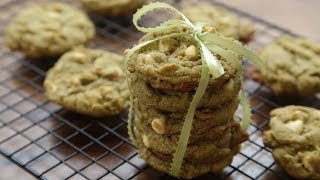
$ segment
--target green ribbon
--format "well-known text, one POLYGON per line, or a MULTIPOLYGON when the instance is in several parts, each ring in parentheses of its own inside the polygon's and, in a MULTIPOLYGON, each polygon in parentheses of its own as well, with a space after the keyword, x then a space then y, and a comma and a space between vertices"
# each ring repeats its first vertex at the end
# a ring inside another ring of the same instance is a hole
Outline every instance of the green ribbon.
MULTIPOLYGON (((188 109, 181 132, 176 150, 173 156, 173 160, 170 173, 172 176, 179 177, 188 143, 192 127, 195 112, 197 107, 207 88, 211 74, 213 79, 220 77, 225 73, 224 68, 213 53, 220 55, 224 59, 234 68, 237 70, 237 75, 243 79, 243 69, 240 61, 231 53, 227 49, 249 58, 254 64, 260 68, 263 66, 263 61, 251 51, 243 46, 225 37, 215 34, 202 32, 203 28, 203 24, 193 24, 181 13, 176 9, 168 4, 164 3, 156 2, 144 6, 135 13, 133 17, 133 23, 138 30, 145 33, 156 32, 161 32, 169 29, 173 29, 179 27, 186 27, 190 29, 190 33, 174 33, 143 42, 128 50, 126 56, 126 63, 133 54, 141 48, 149 44, 162 39, 190 36, 190 37, 194 38, 201 50, 201 57, 202 67, 200 80, 197 89, 188 109), (143 27, 138 25, 138 21, 142 18, 140 17, 156 9, 168 9, 173 11, 181 16, 183 20, 172 19, 164 22, 158 26, 154 27, 143 27)), ((251 113, 251 109, 242 85, 241 99, 243 107, 243 116, 241 126, 243 130, 247 130, 250 121, 251 113)), ((130 102, 128 122, 128 131, 129 137, 136 146, 136 141, 133 134, 132 129, 133 96, 132 93, 130 79, 127 77, 130 91, 130 102)))

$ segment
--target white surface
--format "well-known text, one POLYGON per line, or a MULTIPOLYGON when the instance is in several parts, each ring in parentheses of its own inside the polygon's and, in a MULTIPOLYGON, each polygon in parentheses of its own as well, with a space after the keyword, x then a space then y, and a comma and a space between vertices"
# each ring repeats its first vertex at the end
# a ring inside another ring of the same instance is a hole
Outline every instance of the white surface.
POLYGON ((290 30, 305 37, 316 40, 316 41, 320 42, 320 0, 216 0, 216 1, 231 5, 237 9, 241 9, 246 12, 253 15, 264 19, 268 21, 290 30))

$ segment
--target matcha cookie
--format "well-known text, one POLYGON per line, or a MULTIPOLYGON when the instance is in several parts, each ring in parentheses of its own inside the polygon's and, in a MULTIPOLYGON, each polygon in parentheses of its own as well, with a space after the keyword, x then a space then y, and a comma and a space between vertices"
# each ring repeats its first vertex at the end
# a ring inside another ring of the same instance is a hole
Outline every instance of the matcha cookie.
MULTIPOLYGON (((175 134, 180 132, 183 125, 184 121, 182 121, 185 117, 185 112, 179 113, 158 110, 148 106, 145 106, 139 103, 135 103, 135 107, 137 111, 136 115, 141 121, 141 123, 146 124, 156 132, 162 135, 170 135, 175 134)), ((203 134, 210 128, 224 125, 228 124, 232 121, 233 117, 233 112, 237 109, 239 100, 235 99, 234 101, 227 102, 226 104, 218 108, 214 109, 199 109, 196 111, 192 129, 191 133, 195 135, 203 134)))
POLYGON ((320 179, 320 110, 301 106, 287 106, 285 107, 276 109, 271 112, 270 130, 264 132, 264 141, 266 145, 273 149, 273 156, 275 160, 280 166, 284 168, 287 173, 293 177, 297 178, 312 179, 320 179))
POLYGON ((48 3, 46 4, 38 5, 27 9, 20 12, 20 14, 12 20, 5 32, 5 40, 8 47, 13 50, 21 51, 31 58, 52 57, 58 57, 75 46, 84 44, 95 35, 95 30, 93 24, 84 13, 68 5, 60 3, 48 3))
MULTIPOLYGON (((243 132, 240 127, 238 123, 234 121, 230 121, 229 125, 220 126, 211 128, 205 133, 201 135, 191 135, 190 138, 187 151, 185 155, 186 156, 185 161, 196 163, 203 162, 207 162, 219 160, 219 158, 224 157, 231 152, 230 148, 236 146, 246 140, 248 137, 247 133, 243 132)), ((179 138, 179 134, 172 135, 168 136, 162 136, 153 131, 149 128, 144 127, 140 120, 136 118, 136 122, 138 122, 135 127, 136 138, 138 138, 142 141, 145 146, 155 153, 169 155, 172 160, 172 155, 175 151, 179 138)))
POLYGON ((272 89, 274 93, 279 95, 284 94, 294 94, 304 96, 311 95, 320 92, 320 43, 313 42, 308 40, 286 36, 277 40, 263 48, 260 53, 261 58, 265 61, 265 66, 260 72, 255 69, 252 70, 251 75, 253 79, 261 82, 272 89))
MULTIPOLYGON (((214 173, 218 173, 222 171, 223 169, 224 168, 230 164, 233 158, 233 156, 239 152, 239 146, 235 146, 228 155, 223 157, 223 158, 218 161, 207 163, 198 163, 194 164, 189 162, 185 162, 181 171, 181 178, 191 179, 191 178, 210 172, 214 173)), ((170 169, 172 160, 170 161, 166 161, 163 159, 164 155, 158 156, 154 153, 144 146, 142 142, 138 140, 139 152, 139 156, 145 160, 154 168, 164 172, 170 172, 170 169)))
POLYGON ((91 11, 92 11, 105 16, 119 16, 126 15, 134 13, 136 9, 142 6, 145 2, 145 0, 97 0, 80 0, 80 1, 83 5, 84 6, 91 11))
MULTIPOLYGON (((186 91, 195 90, 197 87, 200 79, 201 71, 201 60, 199 47, 196 47, 196 43, 193 37, 189 36, 182 38, 177 37, 175 38, 167 39, 156 41, 141 49, 131 57, 128 63, 128 69, 131 73, 135 73, 139 78, 148 83, 155 89, 165 90, 186 91)), ((211 78, 209 83, 209 87, 220 87, 230 79, 236 76, 236 70, 227 63, 221 58, 217 56, 225 70, 224 74, 218 78, 215 79, 211 78)), ((188 32, 190 29, 185 29, 181 29, 167 30, 160 33, 150 33, 144 36, 140 41, 141 42, 154 39, 157 37, 176 32, 188 32)), ((233 53, 241 62, 242 57, 233 53)), ((208 29, 209 33, 210 29, 208 29)))
POLYGON ((255 31, 253 25, 247 21, 241 20, 235 15, 223 8, 218 6, 214 6, 207 4, 200 4, 196 5, 188 6, 182 9, 182 13, 189 19, 193 22, 200 22, 207 23, 212 26, 216 28, 217 32, 225 36, 234 38, 235 39, 240 40, 245 42, 251 39, 255 31))
POLYGON ((44 82, 44 85, 48 99, 70 110, 89 115, 98 117, 118 114, 128 106, 129 91, 124 70, 125 66, 124 57, 110 52, 99 50, 94 50, 82 48, 78 48, 66 53, 60 58, 53 68, 50 69, 44 82))
MULTIPOLYGON (((186 112, 194 95, 195 91, 178 91, 162 90, 158 90, 153 88, 147 83, 138 77, 134 74, 130 74, 131 83, 131 87, 133 90, 133 94, 139 102, 150 107, 165 111, 174 112, 186 112)), ((239 91, 241 87, 241 81, 239 77, 235 77, 230 79, 219 87, 214 87, 208 88, 198 106, 200 108, 218 108, 223 105, 237 98, 239 91)))
MULTIPOLYGON (((225 132, 229 135, 223 137, 223 139, 219 140, 221 142, 209 141, 205 141, 199 142, 195 144, 188 144, 188 148, 185 157, 185 161, 192 162, 208 162, 216 160, 222 157, 226 156, 231 153, 230 146, 231 132, 225 132)), ((177 144, 178 139, 173 138, 165 136, 160 136, 155 133, 151 131, 145 131, 140 129, 136 126, 135 131, 136 138, 143 142, 143 145, 152 151, 160 154, 164 154, 172 157, 172 155, 175 151, 177 144)), ((222 138, 220 136, 216 138, 222 138)))

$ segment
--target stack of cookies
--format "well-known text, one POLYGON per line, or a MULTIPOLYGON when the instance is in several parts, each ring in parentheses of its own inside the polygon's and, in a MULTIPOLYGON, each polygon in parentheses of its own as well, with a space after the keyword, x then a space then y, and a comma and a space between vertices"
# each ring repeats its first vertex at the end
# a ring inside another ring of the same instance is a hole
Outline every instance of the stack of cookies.
MULTIPOLYGON (((152 166, 160 171, 169 172, 179 139, 182 127, 190 104, 197 88, 199 82, 201 70, 201 58, 199 50, 193 38, 187 36, 183 38, 173 38, 156 41, 142 48, 131 57, 128 62, 128 67, 132 92, 134 99, 135 115, 134 132, 136 137, 139 150, 139 155, 152 166)), ((180 176, 184 178, 189 178, 210 172, 218 172, 231 163, 233 157, 239 150, 239 144, 247 139, 248 135, 240 129, 239 123, 234 120, 234 114, 238 106, 238 95, 241 85, 241 79, 236 74, 236 70, 226 63, 222 58, 218 57, 223 66, 226 71, 224 75, 216 79, 211 78, 207 89, 197 108, 194 118, 193 127, 191 133, 180 176)), ((187 29, 177 29, 158 33, 148 33, 139 41, 142 42, 156 38, 173 32, 190 31, 187 29)))

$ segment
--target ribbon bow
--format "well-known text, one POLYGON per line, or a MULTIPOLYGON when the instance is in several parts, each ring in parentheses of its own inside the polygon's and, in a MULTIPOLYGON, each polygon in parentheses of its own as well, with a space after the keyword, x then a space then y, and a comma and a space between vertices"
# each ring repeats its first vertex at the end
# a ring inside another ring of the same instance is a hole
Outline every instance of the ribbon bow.
MULTIPOLYGON (((135 13, 133 17, 133 23, 138 30, 145 33, 156 32, 160 32, 178 27, 186 27, 190 29, 190 33, 174 33, 143 42, 135 46, 127 51, 126 62, 139 49, 153 42, 163 39, 185 36, 192 36, 199 45, 201 52, 202 67, 200 80, 197 89, 188 109, 181 132, 176 150, 174 154, 170 174, 179 178, 179 176, 190 135, 192 127, 195 111, 208 86, 210 75, 214 78, 217 78, 221 76, 225 73, 224 68, 218 60, 216 56, 211 53, 212 52, 219 55, 228 62, 231 66, 237 70, 237 75, 243 79, 243 71, 241 63, 236 57, 227 50, 228 49, 245 56, 249 58, 254 64, 260 68, 263 64, 262 60, 252 52, 243 46, 229 39, 219 35, 210 33, 202 32, 203 28, 203 24, 194 24, 175 8, 165 3, 156 2, 144 6, 135 13), (174 11, 182 17, 182 20, 172 19, 164 22, 158 26, 146 28, 138 25, 138 22, 142 16, 156 9, 168 9, 174 11)), ((241 124, 242 130, 247 130, 250 120, 251 114, 251 110, 242 85, 241 98, 243 109, 243 115, 241 124)), ((130 91, 130 104, 128 122, 128 131, 129 137, 134 144, 136 144, 132 129, 132 121, 133 99, 129 79, 127 77, 130 91)))

